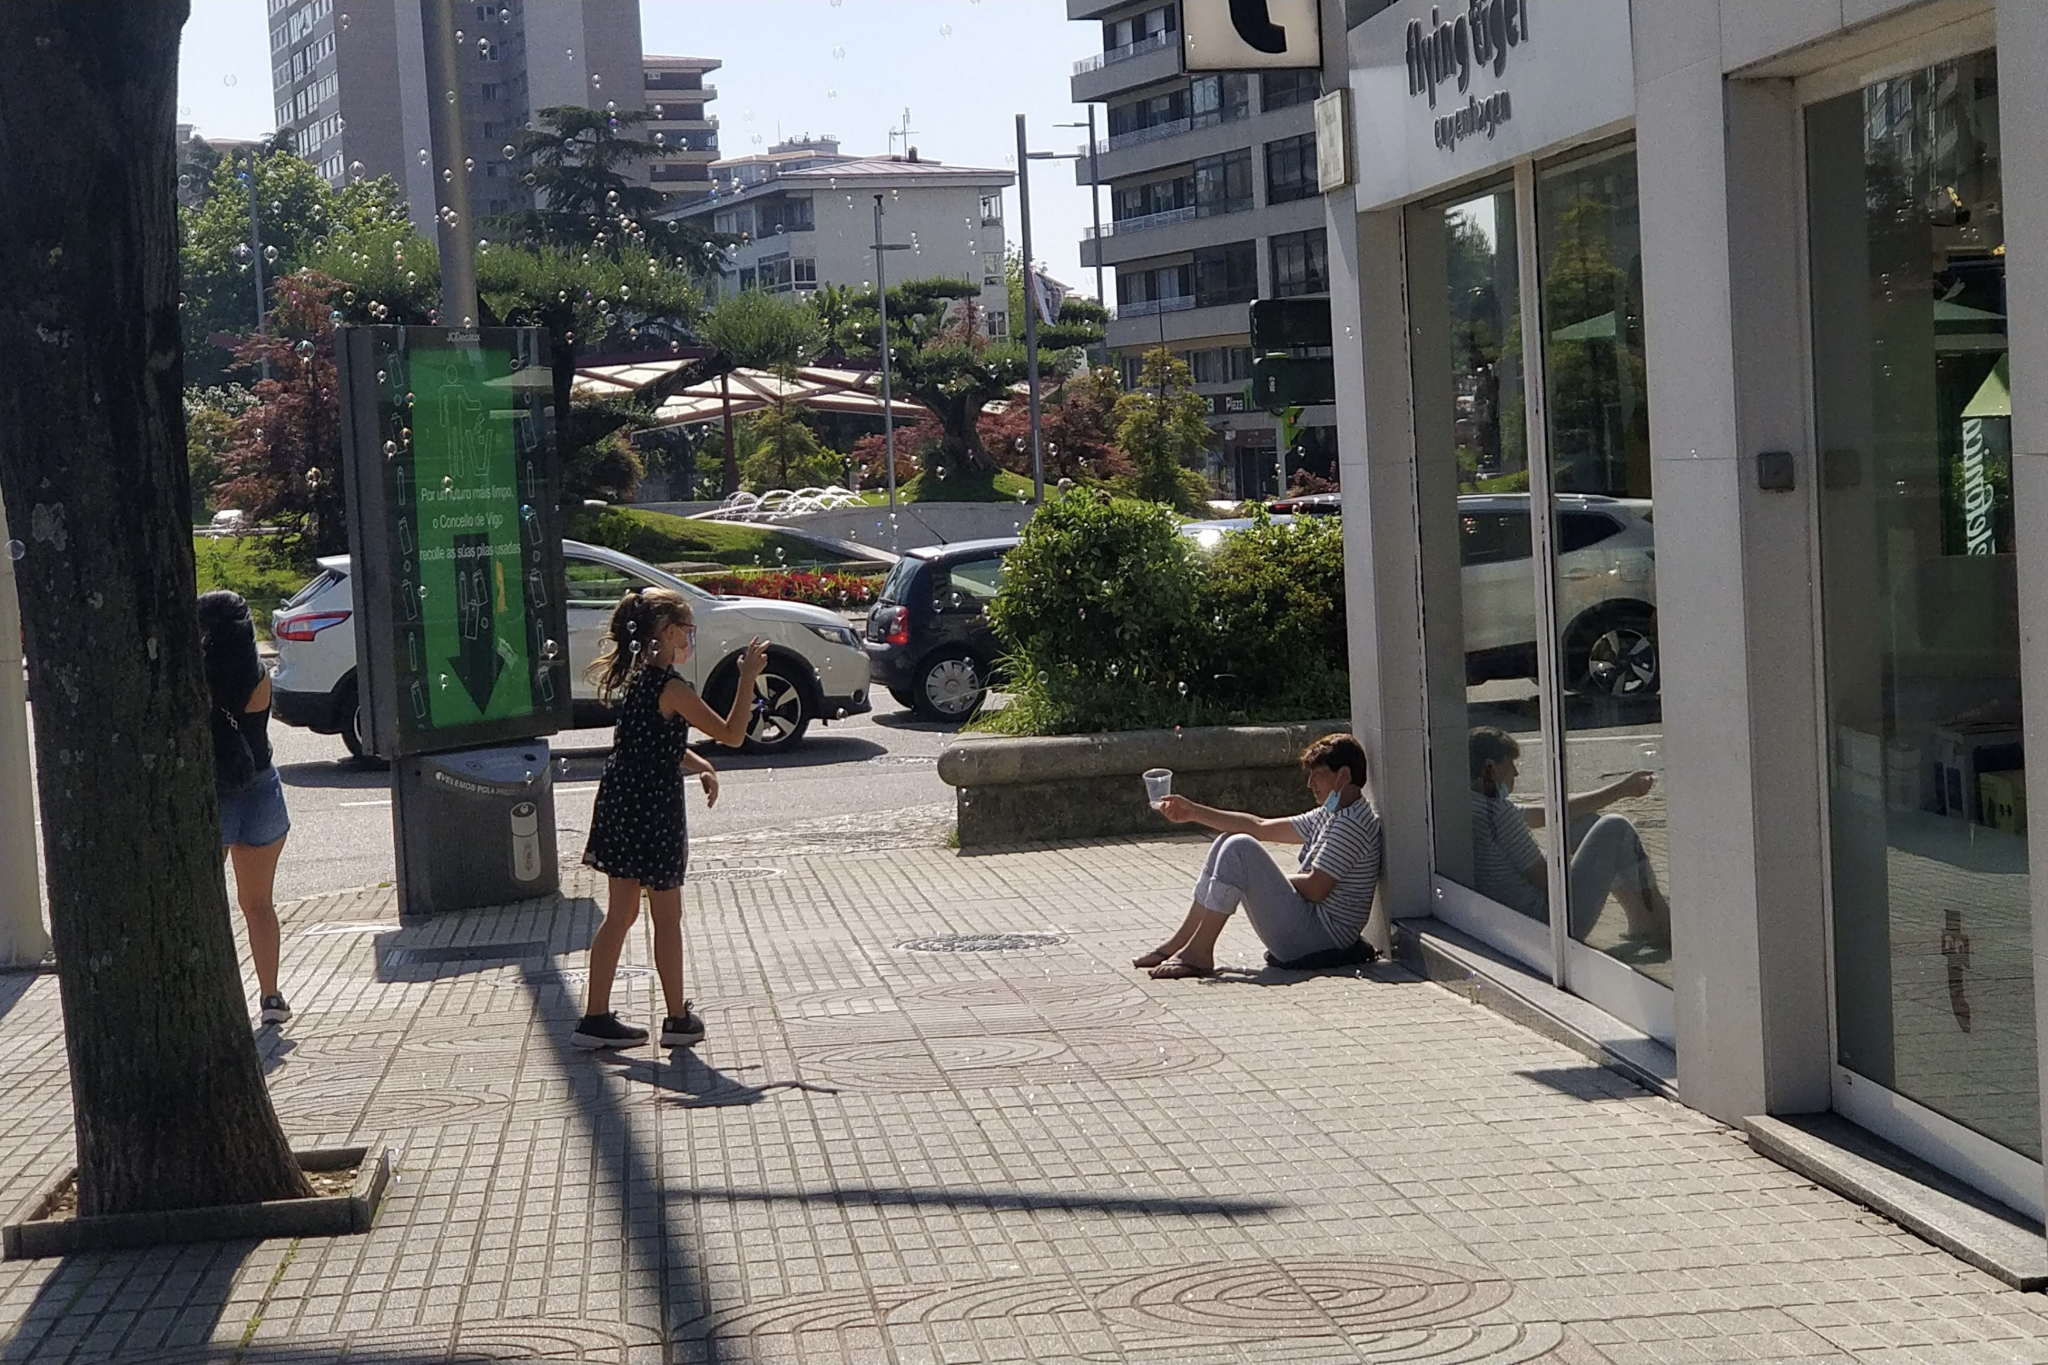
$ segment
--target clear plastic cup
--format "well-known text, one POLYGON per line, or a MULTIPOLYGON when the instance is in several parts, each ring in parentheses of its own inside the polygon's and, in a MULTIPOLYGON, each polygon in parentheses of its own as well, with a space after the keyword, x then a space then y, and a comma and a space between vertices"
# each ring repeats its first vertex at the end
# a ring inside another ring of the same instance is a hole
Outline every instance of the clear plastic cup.
POLYGON ((1155 810, 1159 808, 1164 799, 1172 794, 1172 771, 1164 768, 1149 770, 1144 774, 1149 803, 1155 810))
POLYGON ((1662 760, 1661 747, 1658 743, 1648 742, 1636 745, 1634 751, 1637 770, 1658 773, 1662 772, 1662 760))

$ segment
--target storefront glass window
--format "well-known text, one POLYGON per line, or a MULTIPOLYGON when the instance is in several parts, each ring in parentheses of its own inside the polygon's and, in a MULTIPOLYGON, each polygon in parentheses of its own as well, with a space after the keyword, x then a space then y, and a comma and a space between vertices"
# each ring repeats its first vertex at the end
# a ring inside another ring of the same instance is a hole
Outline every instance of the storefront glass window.
POLYGON ((1556 569, 1554 582, 1567 806, 1569 925, 1572 936, 1667 985, 1671 985, 1667 826, 1661 782, 1661 675, 1655 588, 1655 547, 1644 334, 1639 200, 1634 148, 1626 147, 1544 170, 1536 180, 1556 569))
POLYGON ((1418 496, 1424 557, 1423 608, 1430 698, 1433 823, 1439 874, 1539 923, 1548 923, 1542 804, 1546 763, 1536 676, 1537 640, 1515 209, 1512 187, 1452 205, 1411 210, 1407 226, 1418 460, 1418 496))
POLYGON ((1843 1066, 2033 1159, 2041 1156, 2012 500, 2005 251, 1995 57, 1987 52, 1887 80, 1807 110, 1826 665, 1838 1060, 1843 1066))

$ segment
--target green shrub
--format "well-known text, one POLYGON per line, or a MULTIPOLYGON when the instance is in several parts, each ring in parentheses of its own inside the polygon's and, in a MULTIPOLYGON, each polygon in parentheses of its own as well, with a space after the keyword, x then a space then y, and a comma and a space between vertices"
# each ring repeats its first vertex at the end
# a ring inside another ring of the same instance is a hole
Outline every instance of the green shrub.
POLYGON ((1013 705, 987 716, 983 727, 1008 733, 1043 734, 1322 718, 1349 713, 1341 526, 1334 517, 1280 526, 1265 524, 1229 537, 1216 551, 1195 549, 1166 508, 1086 493, 1052 499, 1027 528, 989 614, 1010 652, 1013 705))

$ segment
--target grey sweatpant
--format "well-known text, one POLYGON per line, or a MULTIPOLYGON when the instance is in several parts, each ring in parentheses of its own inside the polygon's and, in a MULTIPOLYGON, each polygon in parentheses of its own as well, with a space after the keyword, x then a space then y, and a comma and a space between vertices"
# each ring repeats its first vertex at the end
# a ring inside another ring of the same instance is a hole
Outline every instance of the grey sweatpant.
POLYGON ((1246 834, 1224 836, 1214 842, 1194 892, 1194 902, 1206 910, 1228 916, 1243 904, 1252 927, 1274 957, 1284 962, 1343 946, 1327 929, 1317 906, 1301 897, 1259 841, 1246 834))
POLYGON ((1575 846, 1568 861, 1569 928, 1573 938, 1583 940, 1599 916, 1613 886, 1625 880, 1638 886, 1645 885, 1647 856, 1633 823, 1618 815, 1601 815, 1587 823, 1582 820, 1573 829, 1575 846))

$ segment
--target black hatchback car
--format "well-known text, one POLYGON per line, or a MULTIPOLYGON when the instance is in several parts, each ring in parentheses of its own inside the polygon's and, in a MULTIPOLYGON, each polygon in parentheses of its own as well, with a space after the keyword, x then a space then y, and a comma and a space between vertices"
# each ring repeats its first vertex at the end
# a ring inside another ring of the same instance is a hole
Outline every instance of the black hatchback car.
POLYGON ((1002 584, 1005 556, 1020 543, 1014 537, 915 549, 904 554, 888 576, 877 604, 870 610, 864 647, 871 664, 873 679, 901 704, 934 721, 962 721, 974 715, 999 672, 1000 643, 989 622, 986 609, 1002 584))

